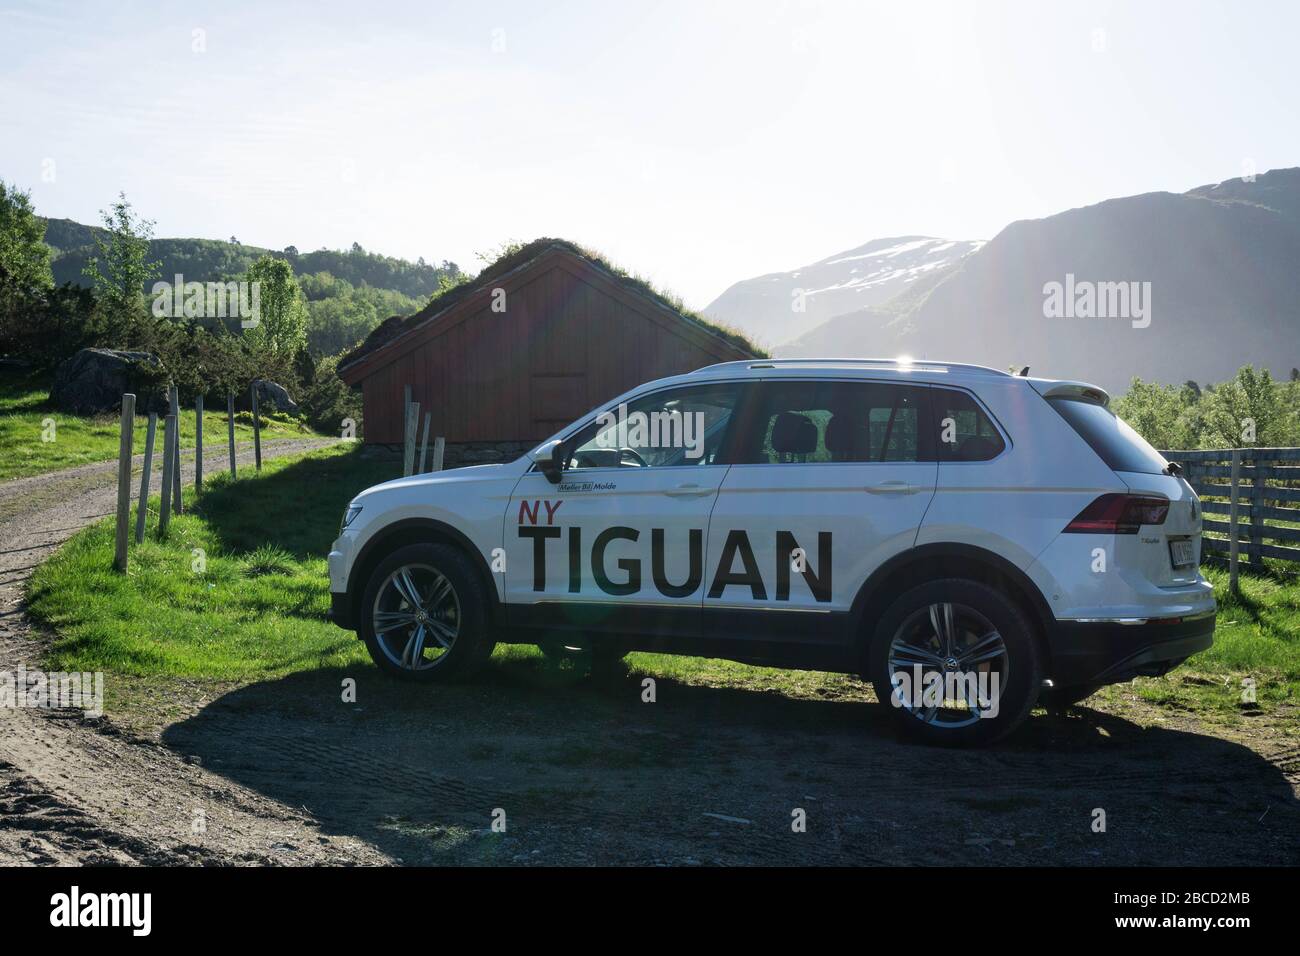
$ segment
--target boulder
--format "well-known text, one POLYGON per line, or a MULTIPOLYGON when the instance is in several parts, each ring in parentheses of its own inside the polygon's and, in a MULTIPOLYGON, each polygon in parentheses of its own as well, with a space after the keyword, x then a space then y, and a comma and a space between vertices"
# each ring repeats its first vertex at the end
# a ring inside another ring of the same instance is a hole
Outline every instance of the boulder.
POLYGON ((56 370, 49 399, 60 410, 75 414, 86 415, 120 411, 122 394, 130 392, 137 395, 136 414, 152 411, 167 414, 167 400, 164 371, 158 358, 150 353, 92 348, 80 350, 60 364, 56 370))
MULTIPOLYGON (((292 414, 298 413, 300 407, 292 399, 285 387, 272 381, 259 379, 253 383, 257 390, 259 412, 269 412, 273 411, 292 414)), ((239 406, 241 410, 251 410, 251 404, 248 393, 245 391, 239 406)))

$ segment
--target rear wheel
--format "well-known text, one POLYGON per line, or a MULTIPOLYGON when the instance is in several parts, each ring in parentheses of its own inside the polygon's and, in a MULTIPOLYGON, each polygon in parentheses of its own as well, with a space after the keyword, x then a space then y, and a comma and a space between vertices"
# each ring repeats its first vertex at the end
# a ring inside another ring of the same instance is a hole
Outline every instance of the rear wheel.
POLYGON ((463 554, 447 545, 415 544, 400 548, 378 565, 371 576, 363 596, 359 624, 360 634, 377 666, 387 673, 405 679, 428 682, 470 677, 485 664, 496 644, 488 632, 487 597, 474 569, 463 554))
POLYGON ((878 697, 903 731, 930 743, 955 746, 988 744, 1009 733, 1025 719, 1035 703, 1042 677, 1039 649, 1032 628, 1021 609, 999 592, 981 583, 964 579, 944 579, 921 585, 898 597, 879 621, 870 649, 869 673, 878 697))

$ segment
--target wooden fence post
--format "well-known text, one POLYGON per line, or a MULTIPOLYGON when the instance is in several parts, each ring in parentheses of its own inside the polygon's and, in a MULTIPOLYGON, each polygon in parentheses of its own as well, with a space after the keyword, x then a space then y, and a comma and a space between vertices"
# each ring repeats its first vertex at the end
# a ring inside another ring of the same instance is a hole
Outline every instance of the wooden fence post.
POLYGON ((228 392, 228 437, 230 474, 233 481, 237 476, 236 469, 235 422, 234 392, 228 392))
POLYGON ((435 472, 440 472, 443 468, 443 463, 445 447, 445 440, 441 435, 435 439, 433 458, 433 462, 431 470, 435 472))
POLYGON ((1264 464, 1256 457, 1251 456, 1255 474, 1252 484, 1250 500, 1250 544, 1249 551, 1251 568, 1256 571, 1264 571, 1264 562, 1261 548, 1264 529, 1264 519, 1263 510, 1264 504, 1265 478, 1263 474, 1264 464))
POLYGON ((165 538, 169 526, 172 496, 170 492, 175 461, 174 451, 176 443, 176 416, 168 414, 164 421, 160 516, 158 529, 159 539, 165 538))
POLYGON ((125 574, 128 566, 128 550, 130 534, 131 468, 133 453, 133 427, 136 396, 130 392, 122 395, 119 446, 119 458, 115 553, 114 567, 125 574))
POLYGON ((148 418, 145 449, 142 470, 135 534, 136 543, 142 543, 146 529, 147 511, 152 462, 158 416, 156 412, 150 412, 148 418))
POLYGON ((428 461, 427 455, 428 449, 428 441, 431 417, 431 412, 426 412, 423 421, 423 426, 419 457, 419 465, 416 473, 425 473, 428 461))
POLYGON ((177 386, 172 386, 170 394, 170 412, 175 418, 175 431, 173 445, 173 465, 171 486, 173 497, 173 511, 178 515, 183 513, 180 452, 181 440, 180 432, 181 420, 178 397, 178 390, 177 386))
POLYGON ((250 388, 252 415, 253 419, 255 464, 256 471, 260 473, 261 465, 260 422, 257 389, 257 381, 255 380, 250 388))
POLYGON ((198 394, 195 401, 196 427, 195 472, 195 486, 196 492, 201 491, 203 479, 203 415, 204 403, 203 394, 198 394))
POLYGON ((410 476, 414 470, 416 443, 416 430, 419 413, 419 402, 412 402, 408 407, 404 432, 404 453, 403 460, 404 476, 410 476))
POLYGON ((1231 467, 1229 514, 1229 548, 1230 590, 1235 593, 1238 589, 1239 543, 1239 491, 1241 460, 1241 450, 1234 448, 1232 452, 1231 467))
POLYGON ((411 473, 405 464, 407 433, 410 426, 410 419, 412 399, 412 386, 407 384, 403 386, 403 459, 404 475, 411 473))

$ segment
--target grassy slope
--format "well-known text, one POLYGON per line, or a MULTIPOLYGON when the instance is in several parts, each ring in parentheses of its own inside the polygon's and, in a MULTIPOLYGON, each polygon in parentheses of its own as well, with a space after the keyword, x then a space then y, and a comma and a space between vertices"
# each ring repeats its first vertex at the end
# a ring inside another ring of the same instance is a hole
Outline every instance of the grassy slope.
POLYGON ((214 477, 197 503, 192 488, 186 488, 186 514, 173 518, 167 541, 158 541, 154 521, 143 545, 132 547, 127 577, 110 570, 114 528, 108 519, 78 534, 35 574, 29 587, 30 614, 59 633, 50 662, 52 669, 107 670, 136 675, 162 674, 223 679, 252 679, 309 667, 341 665, 365 657, 358 641, 326 620, 329 601, 325 558, 347 501, 364 487, 395 476, 393 466, 359 461, 356 447, 341 446, 299 457, 274 460, 232 483, 226 473, 214 477), (197 570, 195 549, 202 549, 204 566, 197 570))
MULTIPOLYGON (((215 480, 198 505, 176 520, 168 542, 149 541, 132 551, 129 577, 111 572, 112 528, 107 520, 79 534, 34 576, 30 596, 32 614, 59 632, 49 664, 53 669, 106 670, 142 676, 169 675, 237 681, 258 679, 307 668, 361 664, 367 660, 360 643, 327 621, 328 597, 325 556, 346 502, 361 488, 393 476, 393 465, 360 461, 355 450, 341 447, 270 463, 261 475, 230 484, 224 477, 215 480), (207 568, 200 574, 192 570, 193 548, 204 549, 207 568)), ((1300 587, 1277 579, 1243 577, 1243 598, 1229 601, 1223 574, 1211 571, 1222 606, 1215 648, 1196 657, 1169 676, 1102 691, 1102 700, 1137 694, 1152 702, 1230 722, 1255 710, 1241 707, 1241 678, 1254 676, 1261 710, 1300 707, 1300 587)), ((693 683, 776 691, 798 697, 862 697, 866 691, 850 676, 774 670, 696 658, 635 654, 628 659, 633 670, 693 683)), ((501 647, 496 658, 515 666, 540 666, 536 653, 528 648, 501 647)))
MULTIPOLYGON (((119 416, 115 414, 82 417, 55 410, 48 400, 49 378, 43 374, 5 370, 0 373, 0 481, 54 471, 117 458, 119 439, 119 416), (55 419, 55 441, 43 441, 44 419, 55 419)), ((227 418, 224 410, 204 412, 205 447, 213 455, 224 455, 227 441, 227 418)), ((316 432, 288 417, 262 415, 262 439, 312 436, 316 432)), ((195 416, 193 408, 181 410, 182 448, 193 448, 195 441, 195 416)), ((251 442, 253 433, 251 413, 236 413, 236 442, 251 442)), ((147 417, 137 415, 134 433, 134 452, 143 454, 147 429, 147 417)), ((161 451, 161 433, 155 442, 156 455, 161 451)))

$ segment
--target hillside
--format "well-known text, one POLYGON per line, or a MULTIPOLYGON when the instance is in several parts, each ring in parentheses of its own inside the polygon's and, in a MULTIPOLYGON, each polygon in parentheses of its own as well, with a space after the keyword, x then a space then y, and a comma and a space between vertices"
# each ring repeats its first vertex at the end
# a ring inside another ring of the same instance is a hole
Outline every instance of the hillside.
MULTIPOLYGON (((438 289, 440 277, 457 278, 461 272, 455 263, 445 261, 435 266, 421 260, 415 263, 366 251, 355 245, 351 251, 319 250, 302 254, 292 246, 280 251, 220 240, 185 238, 158 238, 151 241, 150 251, 152 259, 160 261, 162 278, 169 279, 176 273, 185 274, 187 281, 214 281, 239 277, 258 257, 269 253, 288 260, 300 276, 324 271, 355 286, 366 285, 395 291, 414 298, 425 299, 438 289)), ((94 237, 101 229, 65 219, 47 219, 45 242, 54 249, 52 268, 56 283, 83 284, 82 270, 88 258, 95 254, 94 237)))
POLYGON ((752 333, 771 345, 788 342, 835 316, 886 302, 916 282, 946 270, 983 245, 981 241, 956 241, 920 236, 904 236, 876 240, 788 272, 771 273, 735 283, 703 310, 706 316, 752 333), (792 308, 797 290, 802 290, 804 312, 792 308))
MULTIPOLYGON (((150 242, 150 258, 160 262, 160 280, 170 281, 179 273, 188 281, 224 281, 239 278, 258 257, 269 254, 288 260, 302 284, 310 315, 308 331, 309 348, 319 355, 334 354, 358 342, 387 317, 417 311, 441 285, 443 279, 458 280, 462 274, 456 263, 445 261, 433 266, 421 260, 415 263, 366 251, 355 245, 350 251, 320 250, 301 254, 297 249, 274 250, 227 241, 189 238, 157 238, 150 242)), ((82 272, 89 258, 96 253, 95 236, 103 230, 67 219, 47 219, 45 241, 53 250, 51 266, 56 283, 87 284, 82 272)))
POLYGON ((1030 365, 1035 374, 1085 379, 1121 391, 1134 376, 1171 383, 1192 379, 1202 383, 1227 379, 1244 363, 1262 364, 1283 376, 1300 360, 1300 169, 1281 169, 1258 176, 1254 183, 1232 180, 1179 194, 1160 192, 1115 199, 1041 219, 1016 222, 940 276, 924 294, 839 315, 775 351, 784 356, 901 354, 977 362, 993 366, 1030 365), (1045 315, 1045 286, 1071 281, 1075 284, 1137 282, 1139 297, 1149 288, 1149 316, 1070 318, 1045 315))

